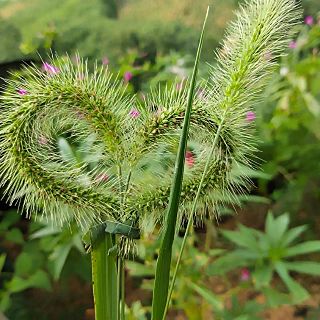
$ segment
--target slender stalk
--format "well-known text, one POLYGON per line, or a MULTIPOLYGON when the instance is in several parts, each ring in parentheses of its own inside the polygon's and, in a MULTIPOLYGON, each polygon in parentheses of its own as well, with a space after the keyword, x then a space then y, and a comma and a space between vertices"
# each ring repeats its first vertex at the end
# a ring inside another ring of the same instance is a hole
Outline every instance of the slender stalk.
POLYGON ((117 320, 120 320, 121 318, 121 259, 122 258, 118 257, 117 264, 117 320))
POLYGON ((125 259, 122 258, 121 278, 121 320, 125 320, 125 259))
POLYGON ((154 285, 152 307, 152 320, 159 320, 163 318, 168 296, 168 292, 170 275, 170 267, 172 255, 172 248, 176 226, 177 217, 179 206, 184 170, 185 154, 186 150, 189 127, 195 87, 199 61, 203 43, 204 29, 208 15, 209 7, 208 8, 199 41, 193 72, 191 79, 187 103, 182 130, 180 138, 179 147, 175 165, 175 171, 170 196, 168 210, 165 223, 164 235, 162 240, 156 267, 155 283, 154 285))
POLYGON ((214 139, 209 155, 207 159, 203 173, 197 191, 196 196, 193 202, 192 208, 189 214, 188 218, 188 222, 179 253, 178 257, 173 276, 171 282, 165 308, 164 314, 162 319, 165 319, 166 314, 168 310, 177 275, 186 243, 188 235, 193 224, 193 218, 197 207, 197 203, 200 195, 203 184, 211 162, 211 159, 213 155, 218 142, 218 140, 224 121, 226 111, 225 111, 222 119, 219 125, 216 133, 214 139))
POLYGON ((115 294, 116 290, 116 269, 115 258, 107 253, 114 246, 111 233, 105 233, 103 230, 92 242, 91 260, 92 264, 92 273, 93 289, 95 309, 95 320, 116 320, 116 298, 115 294))
POLYGON ((124 267, 124 260, 122 257, 118 257, 118 260, 117 265, 118 263, 117 272, 118 270, 117 277, 117 320, 121 320, 125 319, 125 286, 124 267))

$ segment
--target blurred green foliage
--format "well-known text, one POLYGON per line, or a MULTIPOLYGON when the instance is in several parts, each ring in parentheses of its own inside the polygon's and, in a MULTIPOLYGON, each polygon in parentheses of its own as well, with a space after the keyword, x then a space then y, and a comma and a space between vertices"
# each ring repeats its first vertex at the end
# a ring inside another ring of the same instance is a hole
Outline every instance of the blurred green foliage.
POLYGON ((262 155, 259 156, 264 160, 263 169, 273 177, 271 189, 264 192, 272 192, 272 197, 277 203, 277 212, 288 210, 295 214, 302 208, 310 214, 320 213, 314 203, 319 203, 320 197, 319 189, 320 183, 320 69, 320 24, 315 24, 311 26, 304 25, 298 37, 292 44, 288 56, 283 58, 280 68, 275 72, 272 83, 266 91, 265 98, 258 110, 259 114, 258 121, 258 129, 260 133, 262 155))

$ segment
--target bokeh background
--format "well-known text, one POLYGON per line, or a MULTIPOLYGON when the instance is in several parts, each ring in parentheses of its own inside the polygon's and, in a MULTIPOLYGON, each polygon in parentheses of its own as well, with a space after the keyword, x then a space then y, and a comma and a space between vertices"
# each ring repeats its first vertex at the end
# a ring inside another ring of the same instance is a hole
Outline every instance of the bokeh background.
MULTIPOLYGON (((320 269, 314 263, 297 266, 299 261, 320 262, 319 248, 310 248, 310 242, 320 240, 320 0, 303 0, 304 15, 297 38, 293 39, 280 63, 255 110, 260 163, 260 170, 247 172, 255 183, 249 197, 239 197, 242 206, 227 205, 221 209, 221 216, 214 221, 204 221, 203 225, 195 227, 188 246, 168 319, 249 319, 320 319, 320 269), (301 225, 306 225, 297 235, 294 243, 308 243, 289 258, 296 263, 290 273, 293 283, 271 271, 281 252, 274 254, 269 250, 264 259, 250 261, 245 258, 254 250, 248 246, 239 255, 227 256, 243 246, 232 239, 243 239, 260 231, 266 242, 271 241, 276 249, 284 244, 277 237, 288 224, 290 230, 301 225), (267 212, 272 212, 275 220, 269 219, 266 224, 267 212)), ((67 54, 76 62, 77 55, 88 60, 90 65, 105 65, 126 80, 128 92, 142 97, 152 87, 171 83, 177 79, 182 82, 190 74, 201 25, 208 3, 211 8, 204 45, 200 75, 205 78, 208 74, 208 64, 215 64, 214 52, 223 36, 226 25, 234 16, 233 11, 242 1, 233 0, 215 1, 191 0, 0 0, 0 76, 4 78, 13 77, 22 72, 23 65, 33 62, 41 66, 41 59, 46 60, 52 51, 62 57, 67 54)), ((90 259, 83 246, 80 234, 71 226, 58 230, 39 221, 26 220, 13 206, 9 207, 3 199, 0 204, 0 317, 16 320, 93 319, 93 303, 91 290, 90 259)), ((150 318, 151 291, 155 259, 158 246, 157 235, 140 240, 138 257, 126 264, 128 319, 144 320, 150 318)))

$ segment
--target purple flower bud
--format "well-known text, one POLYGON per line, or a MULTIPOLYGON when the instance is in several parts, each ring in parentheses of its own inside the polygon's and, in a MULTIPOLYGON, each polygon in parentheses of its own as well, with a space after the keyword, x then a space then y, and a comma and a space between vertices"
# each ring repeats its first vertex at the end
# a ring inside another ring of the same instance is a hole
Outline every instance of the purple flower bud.
POLYGON ((250 112, 247 112, 246 116, 246 120, 249 122, 251 122, 255 120, 256 118, 256 114, 252 111, 248 111, 250 112))
POLYGON ((266 61, 270 61, 273 57, 271 52, 269 51, 268 51, 264 53, 264 60, 266 61))
POLYGON ((129 82, 132 78, 133 76, 131 72, 128 71, 124 73, 124 80, 125 82, 129 82))
POLYGON ((310 16, 306 16, 304 20, 305 24, 309 25, 309 26, 313 25, 314 21, 313 17, 309 15, 310 16))
POLYGON ((79 65, 81 61, 80 56, 78 54, 74 54, 76 55, 72 56, 72 61, 73 61, 75 65, 79 65))
POLYGON ((193 152, 191 151, 186 151, 186 156, 185 154, 186 162, 186 163, 189 168, 193 167, 195 162, 195 158, 193 152))
POLYGON ((21 95, 26 95, 28 93, 26 89, 21 88, 17 90, 18 94, 21 95))
POLYGON ((82 72, 78 73, 77 78, 79 80, 83 80, 84 78, 84 73, 80 73, 82 72))
POLYGON ((48 139, 44 136, 40 136, 38 140, 39 144, 42 145, 46 145, 48 143, 48 139))
POLYGON ((176 84, 176 89, 177 91, 181 91, 183 88, 184 82, 182 81, 176 84))
POLYGON ((108 65, 110 61, 109 60, 107 56, 104 56, 102 59, 102 64, 104 65, 108 65))
POLYGON ((138 118, 140 116, 140 112, 136 109, 131 109, 129 113, 130 117, 134 118, 138 118))
POLYGON ((57 74, 59 72, 59 68, 58 68, 54 66, 49 64, 50 63, 44 62, 42 66, 42 69, 49 74, 57 74))
POLYGON ((240 279, 243 281, 248 281, 250 278, 250 272, 247 268, 243 268, 241 271, 241 274, 240 279))
POLYGON ((95 180, 98 182, 107 182, 109 180, 109 176, 108 175, 104 173, 100 173, 96 178, 95 180))
POLYGON ((295 49, 297 46, 297 45, 296 41, 291 41, 289 44, 289 48, 291 49, 295 49))

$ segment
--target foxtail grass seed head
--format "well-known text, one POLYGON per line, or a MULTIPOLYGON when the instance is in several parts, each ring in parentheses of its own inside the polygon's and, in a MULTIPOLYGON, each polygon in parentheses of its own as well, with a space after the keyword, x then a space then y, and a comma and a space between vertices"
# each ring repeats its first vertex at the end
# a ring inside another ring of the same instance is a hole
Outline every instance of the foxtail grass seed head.
MULTIPOLYGON (((153 89, 142 101, 126 94, 122 81, 129 82, 133 76, 129 71, 124 74, 123 80, 114 76, 104 66, 98 67, 91 73, 86 62, 78 58, 76 64, 67 58, 45 62, 40 69, 36 66, 27 68, 23 78, 7 80, 7 91, 1 98, 0 133, 0 162, 1 184, 10 203, 17 203, 27 216, 40 214, 59 225, 75 220, 81 229, 87 230, 93 224, 109 221, 125 223, 130 220, 133 227, 151 230, 150 224, 162 222, 164 209, 167 207, 173 173, 173 167, 185 110, 189 80, 178 82, 163 90, 153 89), (75 145, 87 156, 80 160, 74 152, 75 145)), ((233 169, 242 165, 250 166, 255 147, 252 125, 247 124, 255 119, 253 106, 267 79, 276 64, 276 59, 284 53, 294 35, 293 26, 300 20, 301 14, 295 0, 252 0, 245 3, 237 12, 235 21, 230 24, 223 45, 217 54, 217 65, 211 68, 211 74, 205 86, 198 86, 193 104, 189 140, 190 151, 186 155, 187 169, 183 181, 180 210, 181 218, 189 210, 196 193, 204 167, 217 131, 220 126, 218 141, 201 192, 196 213, 198 217, 209 212, 213 214, 220 199, 229 199, 248 185, 248 179, 244 174, 234 178, 233 169)), ((131 239, 124 242, 123 252, 127 254, 131 239)), ((101 64, 109 64, 105 57, 101 64)))

